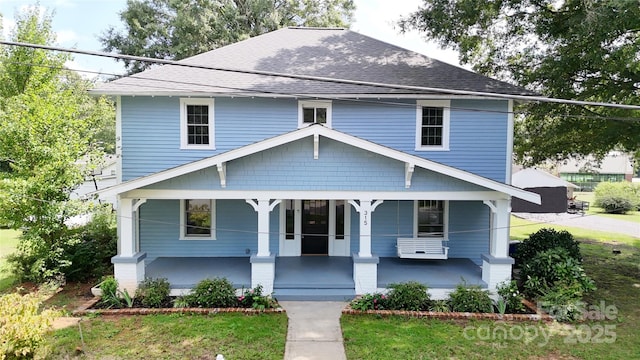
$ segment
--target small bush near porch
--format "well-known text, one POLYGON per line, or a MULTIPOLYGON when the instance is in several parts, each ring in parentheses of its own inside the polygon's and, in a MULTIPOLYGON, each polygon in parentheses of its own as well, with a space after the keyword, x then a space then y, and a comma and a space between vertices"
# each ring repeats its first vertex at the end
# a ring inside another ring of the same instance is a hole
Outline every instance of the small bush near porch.
POLYGON ((53 353, 50 358, 56 359, 73 358, 77 355, 84 354, 81 358, 96 359, 116 358, 123 359, 215 359, 216 354, 223 354, 226 359, 282 359, 284 354, 287 326, 287 314, 265 314, 248 316, 243 314, 228 313, 207 316, 181 314, 115 317, 109 316, 90 317, 80 322, 84 343, 82 343, 78 326, 55 331, 49 337, 49 346, 53 353))

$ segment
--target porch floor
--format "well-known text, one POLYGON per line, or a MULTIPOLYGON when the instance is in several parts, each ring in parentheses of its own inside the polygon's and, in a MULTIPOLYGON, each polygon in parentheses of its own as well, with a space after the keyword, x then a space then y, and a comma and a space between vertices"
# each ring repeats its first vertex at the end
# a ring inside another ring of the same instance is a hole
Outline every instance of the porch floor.
POLYGON ((407 259, 385 257, 380 259, 378 266, 378 288, 387 288, 389 284, 402 282, 415 281, 425 284, 430 288, 453 288, 464 281, 468 285, 479 285, 486 288, 487 284, 482 279, 482 268, 470 260, 462 258, 452 258, 445 260, 429 260, 407 259))
MULTIPOLYGON (((451 258, 447 260, 419 260, 385 257, 380 259, 378 266, 378 288, 385 288, 392 283, 415 281, 425 284, 430 288, 453 288, 464 280, 469 285, 487 286, 482 279, 482 269, 468 259, 451 258)), ((173 289, 191 289, 200 281, 206 278, 225 277, 237 288, 251 288, 251 265, 248 257, 234 257, 230 258, 216 257, 159 257, 146 265, 146 276, 152 278, 167 278, 173 289)), ((355 287, 353 277, 353 262, 351 257, 305 256, 301 257, 276 257, 274 287, 281 295, 292 289, 341 289, 354 291, 355 287)))

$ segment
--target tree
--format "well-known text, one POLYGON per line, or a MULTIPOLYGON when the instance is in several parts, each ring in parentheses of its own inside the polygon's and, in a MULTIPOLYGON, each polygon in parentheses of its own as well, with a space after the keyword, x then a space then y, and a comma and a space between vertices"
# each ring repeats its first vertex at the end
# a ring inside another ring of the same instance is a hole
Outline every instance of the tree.
MULTIPOLYGON (((104 99, 91 98, 87 93, 88 83, 63 68, 64 64, 70 57, 45 50, 22 47, 5 47, 0 54, 0 159, 9 164, 9 171, 0 174, 0 223, 23 231, 18 254, 14 259, 22 275, 28 275, 30 280, 40 281, 57 275, 71 264, 66 250, 78 240, 78 235, 68 227, 67 220, 82 212, 83 204, 70 200, 70 192, 83 182, 92 162, 87 160, 101 157, 101 147, 93 143, 96 126, 104 115, 110 113, 111 104, 104 99)), ((16 16, 16 27, 11 35, 12 41, 51 45, 56 37, 51 28, 51 15, 33 8, 16 16)))
MULTIPOLYGON (((346 27, 350 25, 355 7, 353 0, 128 0, 126 9, 119 14, 125 26, 125 31, 118 31, 112 26, 99 37, 105 51, 115 51, 122 54, 178 60, 211 50, 287 26, 346 27)), ((153 64, 126 60, 122 60, 130 74, 145 70, 153 64)))
MULTIPOLYGON (((494 0, 486 1, 464 0, 425 0, 423 6, 397 23, 403 31, 414 29, 424 32, 426 37, 437 40, 441 45, 459 50, 461 63, 470 64, 480 73, 509 81, 549 97, 640 105, 640 7, 637 0, 604 0, 600 1, 578 0, 494 0)), ((519 161, 529 164, 536 164, 548 159, 558 160, 592 154, 602 157, 613 148, 633 152, 640 148, 640 115, 638 111, 589 106, 579 106, 544 103, 526 103, 517 108, 525 114, 516 123, 515 151, 519 161)))

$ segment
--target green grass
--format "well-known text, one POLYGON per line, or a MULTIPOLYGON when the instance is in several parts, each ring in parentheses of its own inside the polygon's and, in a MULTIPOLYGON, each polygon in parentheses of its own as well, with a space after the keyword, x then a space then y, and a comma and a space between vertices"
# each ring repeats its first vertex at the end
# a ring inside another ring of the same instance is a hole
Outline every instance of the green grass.
POLYGON ((633 222, 640 223, 640 211, 631 211, 625 214, 610 214, 606 213, 604 209, 594 206, 595 201, 593 192, 576 192, 574 194, 578 200, 587 201, 590 203, 590 208, 587 212, 587 214, 601 216, 615 219, 620 220, 633 222))
POLYGON ((81 359, 214 359, 217 353, 223 354, 227 359, 282 359, 284 354, 287 326, 287 318, 285 314, 273 314, 247 315, 235 313, 212 315, 186 315, 182 314, 115 317, 101 316, 83 319, 80 324, 84 341, 84 346, 81 340, 78 326, 55 331, 48 338, 48 346, 53 352, 51 358, 73 358, 78 346, 85 352, 81 359))
POLYGON ((2 292, 9 288, 15 283, 15 279, 9 271, 8 271, 5 258, 10 254, 14 252, 18 243, 19 231, 3 229, 0 229, 0 292, 2 292))
POLYGON ((597 241, 611 243, 621 243, 630 245, 640 247, 640 238, 622 234, 605 232, 566 226, 557 225, 550 223, 538 223, 522 219, 512 216, 511 219, 510 238, 514 240, 523 240, 533 233, 543 228, 552 228, 556 230, 566 230, 573 234, 574 237, 579 240, 588 239, 597 239, 597 241))
POLYGON ((572 325, 514 324, 481 321, 461 322, 396 317, 384 318, 373 316, 343 316, 341 320, 348 359, 572 359, 637 359, 640 352, 640 311, 637 300, 640 296, 640 248, 620 244, 615 247, 622 252, 618 255, 612 254, 613 245, 600 243, 582 243, 581 247, 584 257, 584 268, 595 281, 599 288, 587 299, 590 304, 604 303, 615 306, 619 312, 614 320, 586 322, 572 325), (548 342, 543 341, 542 331, 550 335, 548 342), (529 338, 521 337, 522 331, 528 331, 529 338), (609 326, 609 335, 604 334, 604 325, 609 326), (603 342, 604 338, 614 340, 613 344, 603 342), (479 328, 487 331, 477 332, 479 328))

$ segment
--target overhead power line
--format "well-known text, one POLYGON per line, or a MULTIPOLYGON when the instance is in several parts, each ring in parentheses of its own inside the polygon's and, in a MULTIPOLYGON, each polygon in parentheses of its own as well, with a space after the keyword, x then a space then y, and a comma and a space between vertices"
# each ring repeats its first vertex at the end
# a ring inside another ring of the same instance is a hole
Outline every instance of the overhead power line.
POLYGON ((1 45, 16 46, 94 56, 106 57, 116 59, 146 62, 209 70, 276 77, 344 84, 353 85, 426 92, 441 93, 456 95, 478 96, 514 100, 531 101, 555 103, 584 106, 593 106, 635 110, 640 110, 640 105, 632 105, 563 99, 535 96, 486 92, 406 85, 362 81, 306 75, 302 75, 267 71, 225 68, 203 65, 185 63, 180 61, 101 52, 27 43, 7 41, 0 41, 1 45))

